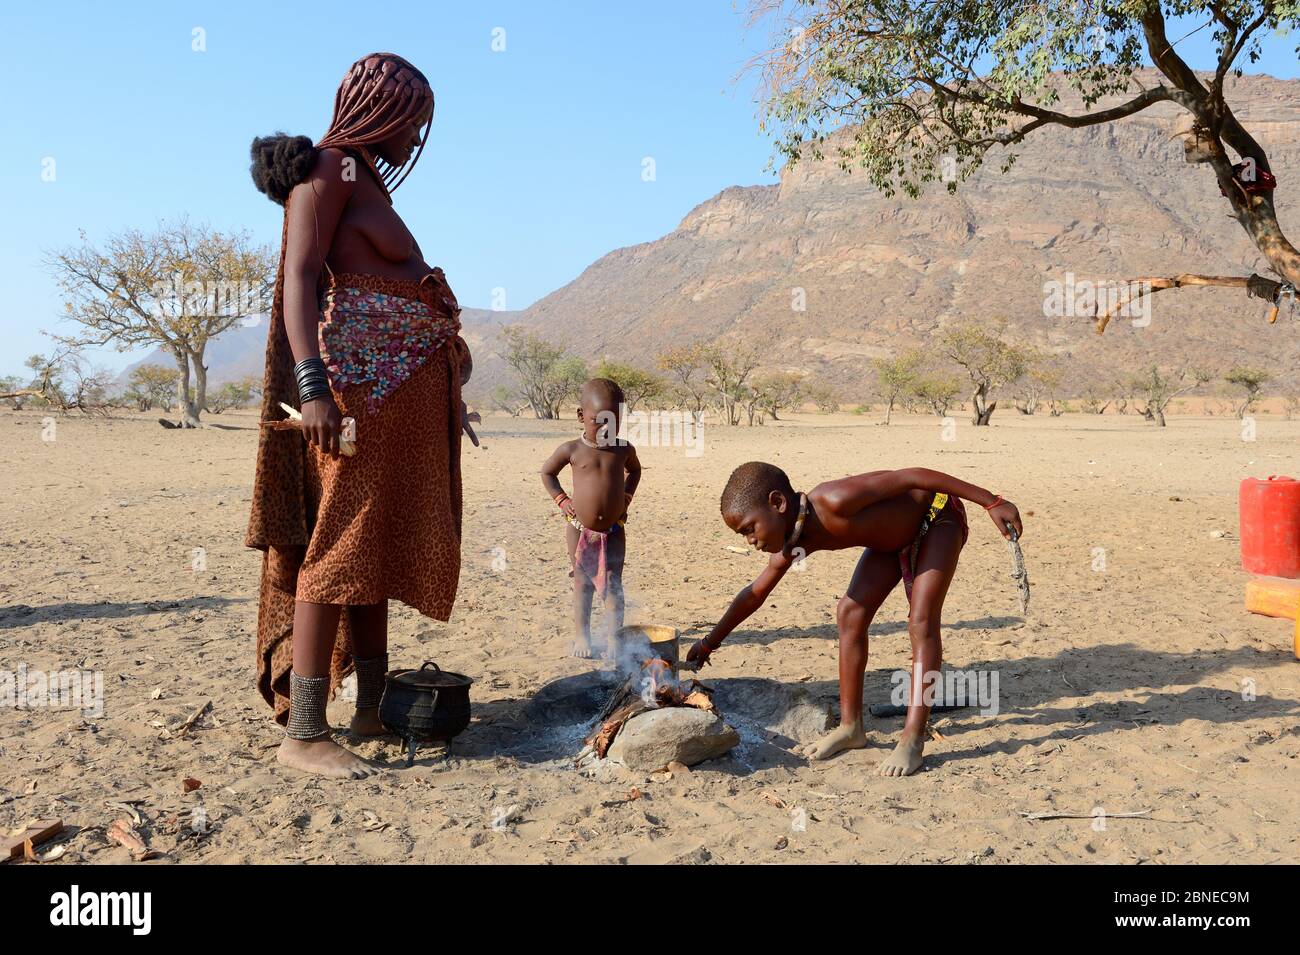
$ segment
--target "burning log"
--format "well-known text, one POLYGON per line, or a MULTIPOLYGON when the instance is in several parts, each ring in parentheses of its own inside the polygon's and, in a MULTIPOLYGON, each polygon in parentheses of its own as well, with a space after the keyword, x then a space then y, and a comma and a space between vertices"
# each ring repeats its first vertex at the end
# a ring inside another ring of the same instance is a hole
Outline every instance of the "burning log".
POLYGON ((645 712, 666 707, 688 707, 717 713, 710 691, 696 680, 679 680, 674 674, 670 663, 658 657, 652 657, 642 661, 637 670, 629 674, 611 693, 599 715, 597 729, 584 741, 600 758, 604 758, 614 739, 627 721, 645 712))

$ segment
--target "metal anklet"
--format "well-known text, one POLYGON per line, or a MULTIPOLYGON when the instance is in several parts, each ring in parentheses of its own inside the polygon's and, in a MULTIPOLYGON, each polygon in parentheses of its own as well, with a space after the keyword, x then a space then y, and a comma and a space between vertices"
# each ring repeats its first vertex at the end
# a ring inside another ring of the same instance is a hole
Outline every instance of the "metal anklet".
POLYGON ((388 668, 388 655, 385 653, 370 659, 355 658, 356 690, 356 708, 361 709, 379 707, 385 685, 385 678, 388 668))
POLYGON ((326 710, 330 681, 329 676, 313 677, 304 677, 295 672, 291 672, 290 685, 290 712, 286 732, 288 738, 296 740, 311 740, 328 734, 330 729, 326 717, 326 710))

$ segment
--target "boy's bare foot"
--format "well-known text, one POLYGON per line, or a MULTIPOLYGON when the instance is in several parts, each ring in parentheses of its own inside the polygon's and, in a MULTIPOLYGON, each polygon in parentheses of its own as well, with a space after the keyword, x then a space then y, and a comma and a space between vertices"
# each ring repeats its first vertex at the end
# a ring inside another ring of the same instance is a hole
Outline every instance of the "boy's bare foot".
POLYGON ((923 762, 924 741, 921 737, 904 735, 900 740, 892 754, 880 766, 879 774, 888 777, 901 777, 913 774, 920 768, 923 762))
POLYGON ((371 737, 393 735, 380 721, 378 707, 356 709, 349 728, 351 733, 358 736, 371 737))
POLYGON ((304 741, 285 738, 277 753, 277 761, 292 768, 336 779, 358 779, 373 775, 378 769, 360 757, 341 746, 329 738, 324 738, 304 741))
POLYGON ((796 751, 812 761, 825 760, 845 750, 865 747, 867 742, 866 736, 861 721, 847 724, 842 724, 816 741, 798 747, 796 751))

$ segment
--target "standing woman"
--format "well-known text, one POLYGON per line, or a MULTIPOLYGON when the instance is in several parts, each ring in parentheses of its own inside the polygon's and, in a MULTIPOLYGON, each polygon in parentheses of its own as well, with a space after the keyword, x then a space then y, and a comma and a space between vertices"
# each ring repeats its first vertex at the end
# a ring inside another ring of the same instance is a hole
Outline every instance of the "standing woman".
POLYGON ((338 88, 331 125, 320 142, 280 134, 253 140, 251 174, 259 190, 285 207, 283 240, 268 337, 262 419, 265 424, 285 418, 280 402, 302 409, 302 431, 262 427, 246 545, 263 550, 257 645, 259 689, 287 730, 277 758, 288 766, 337 778, 358 778, 374 772, 370 764, 333 741, 325 714, 327 698, 354 669, 357 682, 354 735, 380 735, 378 708, 387 666, 387 601, 393 597, 438 620, 449 619, 458 583, 461 521, 460 434, 471 432, 460 395, 472 362, 459 332, 459 307, 440 269, 431 267, 392 204, 391 194, 419 159, 434 111, 434 94, 422 73, 398 55, 376 52, 354 63, 338 88), (340 455, 343 418, 355 419, 355 456, 340 455))

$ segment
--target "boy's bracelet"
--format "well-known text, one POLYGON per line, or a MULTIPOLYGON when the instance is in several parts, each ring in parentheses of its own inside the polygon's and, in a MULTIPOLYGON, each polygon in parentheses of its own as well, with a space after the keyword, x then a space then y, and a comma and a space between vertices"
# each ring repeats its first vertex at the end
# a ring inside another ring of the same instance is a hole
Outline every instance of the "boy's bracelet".
POLYGON ((563 507, 564 503, 571 499, 566 493, 561 492, 561 493, 555 496, 553 500, 557 507, 563 507))
POLYGON ((1004 498, 1000 495, 996 495, 993 501, 989 505, 983 506, 986 511, 990 510, 1000 504, 1005 503, 1004 498))

